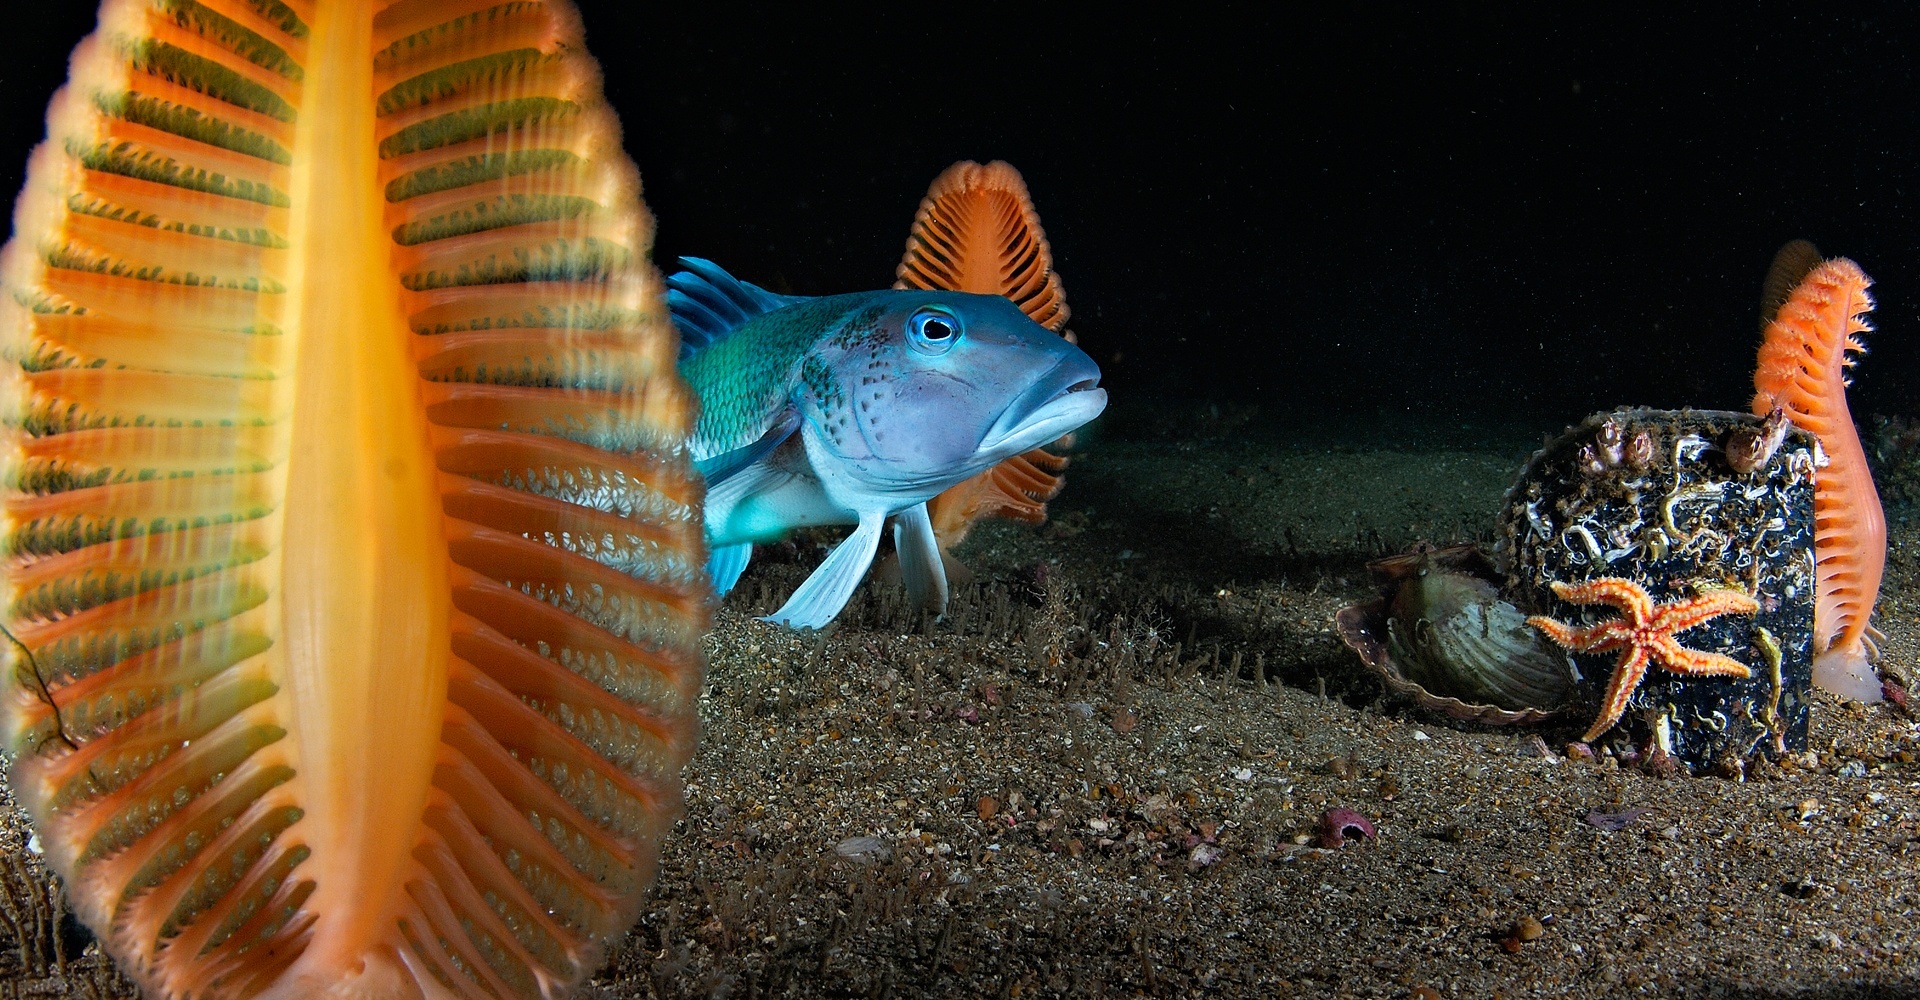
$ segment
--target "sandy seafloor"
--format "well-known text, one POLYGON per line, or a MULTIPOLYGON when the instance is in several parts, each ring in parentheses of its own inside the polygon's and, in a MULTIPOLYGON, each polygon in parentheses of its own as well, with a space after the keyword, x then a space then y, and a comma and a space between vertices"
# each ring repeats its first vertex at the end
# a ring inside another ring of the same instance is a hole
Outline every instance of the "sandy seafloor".
MULTIPOLYGON (((1048 527, 988 525, 958 553, 976 575, 940 623, 906 613, 897 588, 869 582, 829 633, 799 636, 758 623, 820 558, 827 535, 765 550, 719 614, 685 821, 665 855, 652 910, 583 993, 584 997, 1489 996, 1920 996, 1920 723, 1896 708, 1817 701, 1811 751, 1734 778, 1651 777, 1603 756, 1579 762, 1561 754, 1588 719, 1517 732, 1455 724, 1388 697, 1331 631, 1334 611, 1371 593, 1363 562, 1419 539, 1491 538, 1500 496, 1548 426, 1352 422, 1336 430, 1277 426, 1253 411, 1197 405, 1113 419, 1084 439, 1048 527), (1324 850, 1310 842, 1324 811, 1352 808, 1377 824, 1377 839, 1324 850), (1646 810, 1622 829, 1606 832, 1584 817, 1646 810)), ((57 915, 40 891, 16 813, 5 833, 9 920, 0 939, 0 996, 132 996, 81 933, 53 934, 57 915)), ((1890 667, 1916 673, 1920 455, 1889 471, 1890 559, 1878 616, 1890 667)))

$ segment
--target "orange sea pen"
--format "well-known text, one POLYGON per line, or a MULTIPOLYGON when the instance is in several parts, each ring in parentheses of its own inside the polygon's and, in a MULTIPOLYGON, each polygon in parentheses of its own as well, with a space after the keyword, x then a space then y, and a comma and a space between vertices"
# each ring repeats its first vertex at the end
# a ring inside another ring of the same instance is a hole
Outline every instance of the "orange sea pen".
MULTIPOLYGON (((1003 295, 1015 302, 1032 320, 1060 333, 1070 315, 1059 278, 1053 271, 1050 250, 1022 176, 1010 165, 999 160, 986 165, 962 160, 937 176, 917 212, 894 287, 1003 295)), ((1046 503, 1060 492, 1068 459, 1039 448, 1005 461, 945 491, 928 503, 936 538, 944 551, 958 545, 977 518, 996 515, 1037 525, 1046 519, 1046 503)))
POLYGON ((1876 656, 1869 621, 1879 588, 1886 555, 1884 514, 1846 400, 1846 371, 1864 349, 1858 335, 1871 329, 1865 318, 1874 305, 1867 291, 1871 281, 1853 261, 1838 257, 1809 267, 1807 261, 1819 259, 1810 244, 1798 241, 1782 250, 1774 269, 1800 270, 1804 275, 1767 324, 1755 374, 1754 412, 1762 415, 1782 407, 1795 424, 1818 437, 1829 463, 1817 472, 1815 511, 1815 559, 1817 586, 1814 632, 1814 681, 1825 689, 1864 701, 1877 701, 1882 695, 1868 657, 1876 656))
POLYGON ((107 0, 49 114, 49 140, 34 153, 2 265, 9 402, 4 578, 11 645, 2 706, 15 786, 78 913, 151 997, 556 998, 596 969, 605 943, 631 925, 681 796, 680 770, 692 748, 705 605, 697 480, 680 450, 690 421, 637 182, 569 4, 459 0, 107 0))

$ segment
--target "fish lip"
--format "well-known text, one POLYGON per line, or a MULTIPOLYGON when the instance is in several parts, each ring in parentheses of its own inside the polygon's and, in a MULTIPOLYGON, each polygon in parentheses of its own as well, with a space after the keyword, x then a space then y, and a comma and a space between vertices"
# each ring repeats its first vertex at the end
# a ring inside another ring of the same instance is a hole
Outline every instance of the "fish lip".
POLYGON ((1068 433, 1099 415, 1107 404, 1107 391, 1098 387, 1100 373, 1091 363, 1073 364, 1076 359, 1067 358, 1007 407, 984 436, 978 450, 982 456, 993 456, 994 461, 1024 452, 1068 433))

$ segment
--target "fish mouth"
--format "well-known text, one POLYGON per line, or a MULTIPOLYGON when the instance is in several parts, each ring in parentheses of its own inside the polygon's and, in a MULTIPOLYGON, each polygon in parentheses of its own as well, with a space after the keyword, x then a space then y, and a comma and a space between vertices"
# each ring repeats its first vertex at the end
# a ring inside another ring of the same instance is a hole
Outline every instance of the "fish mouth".
POLYGON ((1009 405, 987 432, 979 448, 979 454, 996 462, 1039 446, 1063 436, 1098 416, 1107 405, 1107 392, 1099 387, 1099 373, 1088 358, 1085 364, 1073 364, 1074 359, 1067 359, 1009 405))

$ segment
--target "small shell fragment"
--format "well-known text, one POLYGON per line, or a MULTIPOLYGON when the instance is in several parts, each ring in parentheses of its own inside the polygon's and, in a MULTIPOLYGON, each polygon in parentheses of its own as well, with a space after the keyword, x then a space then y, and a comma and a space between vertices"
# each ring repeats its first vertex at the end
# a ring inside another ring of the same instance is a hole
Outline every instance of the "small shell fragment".
POLYGON ((1337 807, 1328 810, 1323 814, 1315 840, 1315 846, 1330 849, 1341 848, 1349 838, 1374 839, 1378 836, 1375 827, 1366 817, 1354 810, 1344 807, 1337 807))
POLYGON ((848 838, 836 844, 834 851, 840 857, 861 865, 869 865, 886 861, 892 854, 890 845, 881 837, 869 835, 848 838))

